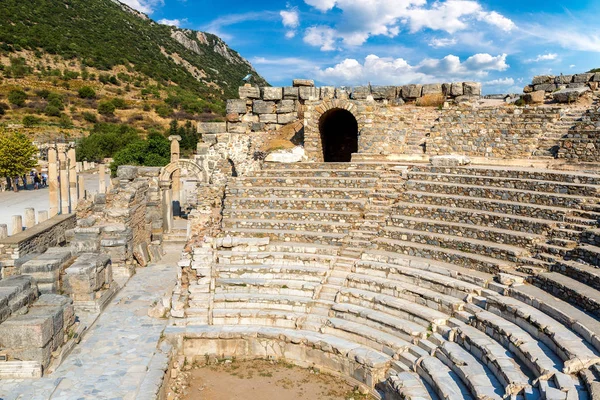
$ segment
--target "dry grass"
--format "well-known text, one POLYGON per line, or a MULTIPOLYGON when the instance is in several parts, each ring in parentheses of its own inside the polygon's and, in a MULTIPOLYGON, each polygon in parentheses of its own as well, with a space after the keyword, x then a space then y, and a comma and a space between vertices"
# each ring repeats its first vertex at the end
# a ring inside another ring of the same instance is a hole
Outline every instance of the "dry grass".
POLYGON ((443 106, 443 105, 446 100, 445 96, 442 94, 428 94, 416 100, 416 105, 422 107, 438 107, 443 106))

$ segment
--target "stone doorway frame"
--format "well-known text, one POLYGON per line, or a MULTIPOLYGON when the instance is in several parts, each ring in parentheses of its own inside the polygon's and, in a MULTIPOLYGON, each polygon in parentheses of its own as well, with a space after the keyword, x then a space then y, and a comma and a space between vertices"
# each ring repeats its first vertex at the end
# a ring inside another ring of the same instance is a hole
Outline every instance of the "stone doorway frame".
POLYGON ((323 147, 321 139, 321 133, 319 127, 319 123, 323 115, 327 112, 334 109, 342 109, 351 113, 354 117, 358 125, 358 138, 360 139, 361 133, 364 129, 366 124, 364 115, 359 114, 356 104, 349 100, 332 99, 316 102, 308 102, 305 104, 304 137, 306 154, 310 162, 324 162, 323 147))

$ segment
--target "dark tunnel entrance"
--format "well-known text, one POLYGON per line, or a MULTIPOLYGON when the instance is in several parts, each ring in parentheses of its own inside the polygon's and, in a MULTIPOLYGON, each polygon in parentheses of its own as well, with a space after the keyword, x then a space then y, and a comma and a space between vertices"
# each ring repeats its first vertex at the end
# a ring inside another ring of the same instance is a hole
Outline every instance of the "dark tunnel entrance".
POLYGON ((353 153, 358 153, 358 124, 353 114, 345 109, 335 108, 324 113, 319 120, 319 128, 323 150, 324 162, 350 162, 353 153))

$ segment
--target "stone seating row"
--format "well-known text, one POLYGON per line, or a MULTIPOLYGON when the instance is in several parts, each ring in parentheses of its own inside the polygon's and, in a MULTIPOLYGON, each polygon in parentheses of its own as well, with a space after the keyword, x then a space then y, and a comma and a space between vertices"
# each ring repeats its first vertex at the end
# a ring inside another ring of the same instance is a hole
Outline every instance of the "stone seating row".
POLYGON ((350 188, 361 189, 371 188, 375 186, 379 177, 322 177, 308 176, 307 175, 294 177, 258 177, 254 176, 246 177, 238 177, 235 181, 237 187, 279 187, 283 186, 304 187, 350 188))
POLYGON ((334 202, 331 198, 314 198, 310 196, 300 197, 250 197, 228 196, 225 199, 225 211, 232 210, 259 209, 264 210, 271 209, 296 211, 300 210, 327 211, 359 212, 363 210, 366 203, 366 199, 354 199, 336 198, 334 202))
POLYGON ((479 176, 486 177, 497 177, 532 180, 537 181, 551 181, 589 185, 600 185, 600 175, 573 171, 563 171, 531 168, 502 166, 483 166, 449 167, 443 166, 439 167, 420 164, 412 164, 410 167, 411 171, 432 173, 479 176))
POLYGON ((409 180, 422 181, 429 181, 460 184, 464 185, 490 187, 497 187, 530 191, 576 195, 587 197, 594 197, 600 194, 600 185, 567 182, 555 181, 547 181, 534 179, 473 175, 432 172, 414 171, 409 170, 407 176, 409 180))
POLYGON ((248 220, 291 220, 305 222, 311 222, 316 223, 321 221, 330 222, 355 223, 362 219, 363 215, 360 211, 345 211, 317 209, 291 210, 280 209, 276 210, 266 208, 260 209, 247 209, 233 209, 222 212, 224 220, 228 220, 232 219, 237 220, 243 219, 248 220))
POLYGON ((33 259, 24 263, 21 267, 19 273, 22 275, 28 275, 34 278, 37 284, 40 293, 45 294, 58 293, 60 289, 60 274, 72 260, 73 256, 72 248, 50 248, 43 254, 39 255, 33 259))
POLYGON ((464 184, 450 182, 430 181, 420 181, 411 179, 406 182, 406 189, 429 193, 435 193, 448 195, 467 196, 492 200, 496 200, 511 201, 519 203, 565 208, 582 209, 584 204, 594 204, 598 201, 596 197, 558 193, 552 193, 533 190, 527 190, 489 186, 484 186, 464 184))
POLYGON ((0 281, 0 324, 9 318, 12 314, 19 313, 26 310, 38 297, 38 293, 37 286, 31 276, 14 276, 1 280, 0 281))

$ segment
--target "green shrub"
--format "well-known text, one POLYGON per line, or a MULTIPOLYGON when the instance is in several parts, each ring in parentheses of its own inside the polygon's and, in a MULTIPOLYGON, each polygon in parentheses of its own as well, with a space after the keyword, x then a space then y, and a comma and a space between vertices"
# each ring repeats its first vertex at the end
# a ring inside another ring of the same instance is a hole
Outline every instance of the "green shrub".
POLYGON ((71 119, 68 115, 64 114, 63 113, 60 117, 59 124, 60 127, 65 128, 69 128, 73 127, 73 124, 71 119))
POLYGON ((41 119, 32 115, 27 115, 23 117, 22 122, 25 127, 29 128, 38 124, 41 122, 41 119))
POLYGON ((123 109, 127 108, 127 105, 124 99, 120 98, 115 98, 113 99, 112 100, 112 104, 118 109, 123 109))
POLYGON ((116 152, 124 148, 129 144, 140 140, 137 130, 127 125, 109 124, 101 123, 94 126, 89 136, 81 139, 77 144, 77 155, 78 161, 99 161, 105 158, 112 158, 116 152))
POLYGON ((36 91, 35 90, 35 94, 39 97, 45 99, 47 99, 51 92, 49 90, 45 89, 41 89, 36 91))
POLYGON ((114 115, 115 110, 116 108, 114 104, 110 101, 105 101, 98 104, 98 111, 101 115, 110 116, 114 115))
POLYGON ((80 98, 85 99, 93 99, 96 97, 96 93, 94 89, 92 87, 88 86, 84 86, 79 89, 78 94, 80 98))
POLYGON ((59 117, 61 114, 61 110, 57 107, 53 105, 50 104, 46 106, 44 112, 47 116, 54 117, 59 117))
POLYGON ((12 89, 8 95, 8 99, 10 103, 18 107, 22 107, 24 106, 28 96, 27 95, 23 90, 17 89, 12 89))
POLYGON ((166 104, 160 104, 155 106, 155 110, 158 115, 163 118, 167 118, 173 114, 173 108, 170 106, 166 104))
POLYGON ((84 120, 91 123, 97 123, 97 115, 91 112, 83 112, 82 115, 84 120))

